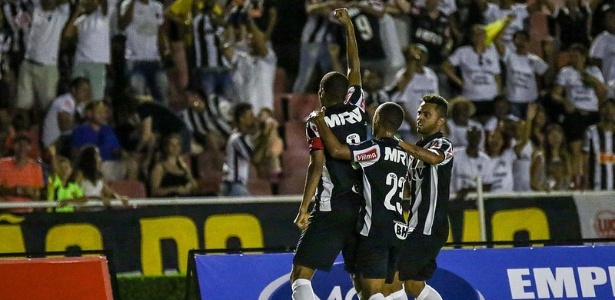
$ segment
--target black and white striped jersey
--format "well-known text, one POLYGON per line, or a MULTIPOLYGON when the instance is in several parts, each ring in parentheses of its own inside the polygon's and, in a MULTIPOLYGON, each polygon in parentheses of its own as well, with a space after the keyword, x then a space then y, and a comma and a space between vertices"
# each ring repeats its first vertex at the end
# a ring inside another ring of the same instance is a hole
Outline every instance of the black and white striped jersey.
MULTIPOLYGON (((325 114, 325 121, 339 141, 348 145, 357 144, 365 140, 367 136, 367 122, 368 118, 365 112, 365 103, 361 87, 359 86, 351 86, 348 90, 345 102, 327 108, 325 114)), ((333 208, 347 205, 343 200, 331 201, 337 197, 345 195, 350 192, 358 192, 358 190, 353 188, 359 183, 360 175, 360 171, 353 168, 350 162, 343 160, 334 159, 325 150, 325 163, 315 197, 318 211, 331 211, 333 208)), ((309 151, 324 151, 324 146, 319 133, 315 124, 311 122, 306 122, 306 135, 309 145, 309 151)))
POLYGON ((605 131, 597 125, 592 125, 586 130, 583 150, 589 157, 589 165, 588 172, 589 188, 596 190, 613 190, 615 187, 615 154, 614 131, 605 131))
MULTIPOLYGON (((351 145, 350 148, 353 162, 357 163, 362 169, 363 194, 365 202, 362 212, 360 235, 368 236, 373 227, 380 227, 395 226, 397 222, 403 225, 404 221, 402 207, 403 190, 405 185, 409 156, 398 144, 397 140, 390 138, 382 138, 382 139, 366 141, 358 145, 351 145)), ((405 224, 404 226, 403 235, 407 233, 405 224)))
POLYGON ((446 156, 442 162, 436 165, 430 165, 414 157, 411 157, 408 172, 411 200, 411 205, 410 216, 408 223, 410 232, 421 233, 425 235, 431 235, 434 233, 439 235, 444 234, 448 235, 448 216, 447 212, 450 193, 450 186, 453 162, 453 147, 451 142, 440 132, 420 140, 417 145, 435 153, 442 153, 446 156))
POLYGON ((246 185, 248 182, 250 166, 250 161, 254 151, 255 147, 249 135, 238 132, 232 133, 227 142, 226 151, 226 161, 223 167, 223 181, 230 182, 239 183, 246 185))

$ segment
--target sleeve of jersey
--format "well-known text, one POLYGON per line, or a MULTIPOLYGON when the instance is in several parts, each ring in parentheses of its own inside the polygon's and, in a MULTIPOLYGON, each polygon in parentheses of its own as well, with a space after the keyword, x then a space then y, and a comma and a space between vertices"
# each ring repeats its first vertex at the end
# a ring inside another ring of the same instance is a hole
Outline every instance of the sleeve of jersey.
POLYGON ((443 165, 449 162, 453 157, 453 148, 452 144, 449 140, 442 138, 438 138, 440 139, 435 139, 431 144, 428 150, 437 154, 443 153, 445 156, 444 160, 437 165, 443 165))
POLYGON ((244 136, 237 137, 239 138, 233 140, 233 144, 236 150, 246 159, 250 159, 253 153, 254 147, 254 146, 250 140, 249 140, 248 136, 244 135, 244 136))
POLYGON ((352 155, 352 162, 356 162, 362 167, 366 167, 371 165, 378 161, 380 157, 380 147, 371 140, 370 141, 366 141, 357 145, 348 145, 352 155))
POLYGON ((310 154, 313 151, 322 150, 324 149, 324 145, 318 131, 317 127, 314 123, 310 122, 306 122, 306 137, 308 142, 309 150, 310 154))
POLYGON ((362 88, 359 86, 352 86, 347 90, 347 94, 345 99, 345 103, 347 104, 351 104, 357 106, 363 111, 365 111, 365 100, 362 88))

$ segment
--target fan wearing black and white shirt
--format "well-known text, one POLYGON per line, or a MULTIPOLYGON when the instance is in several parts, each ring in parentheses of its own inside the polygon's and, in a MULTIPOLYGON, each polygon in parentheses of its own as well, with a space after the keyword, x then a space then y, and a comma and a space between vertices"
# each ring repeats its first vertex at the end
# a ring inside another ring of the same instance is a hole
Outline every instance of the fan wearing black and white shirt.
POLYGON ((603 73, 604 78, 606 82, 610 82, 611 80, 615 80, 615 8, 610 8, 605 14, 604 20, 605 30, 596 37, 590 48, 590 56, 594 60, 596 65, 600 67, 603 73))

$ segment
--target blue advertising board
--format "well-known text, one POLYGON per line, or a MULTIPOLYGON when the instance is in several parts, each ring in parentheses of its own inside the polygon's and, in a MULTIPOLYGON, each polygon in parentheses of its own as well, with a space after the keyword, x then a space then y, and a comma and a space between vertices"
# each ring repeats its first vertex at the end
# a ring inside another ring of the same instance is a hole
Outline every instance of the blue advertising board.
MULTIPOLYGON (((444 299, 496 299, 615 299, 615 246, 597 246, 593 247, 579 246, 571 247, 478 249, 468 250, 464 249, 442 250, 438 258, 438 269, 429 283, 438 290, 444 299)), ((290 299, 291 291, 289 279, 293 253, 279 253, 275 254, 212 255, 195 255, 196 269, 202 299, 246 299, 273 300, 290 299)), ((316 295, 321 299, 357 300, 356 293, 347 274, 343 269, 343 264, 339 259, 330 272, 317 271, 312 283, 316 295)))

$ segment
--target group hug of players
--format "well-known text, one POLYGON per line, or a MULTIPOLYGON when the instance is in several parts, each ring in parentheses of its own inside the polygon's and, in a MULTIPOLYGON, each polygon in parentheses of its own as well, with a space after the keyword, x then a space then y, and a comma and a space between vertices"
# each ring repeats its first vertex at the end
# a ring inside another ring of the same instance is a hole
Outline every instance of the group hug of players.
POLYGON ((447 210, 453 155, 452 143, 440 132, 446 121, 448 102, 438 95, 425 95, 417 113, 417 130, 422 138, 417 144, 409 144, 395 137, 404 119, 404 111, 399 105, 391 102, 380 104, 373 117, 371 139, 367 140, 369 127, 361 85, 360 64, 353 24, 346 9, 335 9, 334 16, 346 29, 348 76, 332 71, 322 78, 318 92, 322 107, 321 111, 312 113, 306 125, 306 133, 309 144, 310 158, 303 197, 295 223, 302 231, 298 244, 291 272, 292 296, 294 300, 317 299, 310 284, 315 270, 329 271, 338 255, 342 253, 346 270, 350 273, 359 298, 366 300, 389 299, 408 299, 408 295, 420 300, 442 299, 438 292, 425 283, 436 270, 436 258, 447 239, 449 228, 447 210), (406 219, 401 201, 410 197, 410 210, 406 219), (315 202, 312 212, 307 211, 314 197, 315 202))

